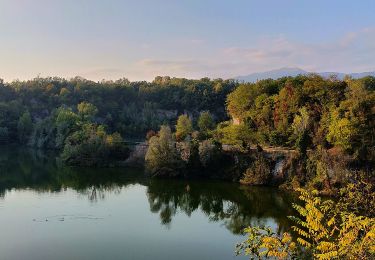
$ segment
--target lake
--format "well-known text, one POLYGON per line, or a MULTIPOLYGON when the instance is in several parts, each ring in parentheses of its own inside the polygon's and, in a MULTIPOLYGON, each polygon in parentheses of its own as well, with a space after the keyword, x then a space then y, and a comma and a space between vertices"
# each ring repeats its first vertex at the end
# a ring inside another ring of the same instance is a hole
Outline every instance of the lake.
POLYGON ((60 166, 53 153, 45 153, 12 146, 2 146, 0 150, 0 218, 1 232, 0 245, 1 259, 166 259, 247 259, 235 256, 235 244, 245 239, 242 233, 243 228, 251 224, 268 224, 281 233, 291 225, 286 216, 292 214, 290 197, 274 188, 247 187, 236 184, 209 180, 160 180, 147 178, 142 170, 125 168, 113 169, 70 168, 60 166))

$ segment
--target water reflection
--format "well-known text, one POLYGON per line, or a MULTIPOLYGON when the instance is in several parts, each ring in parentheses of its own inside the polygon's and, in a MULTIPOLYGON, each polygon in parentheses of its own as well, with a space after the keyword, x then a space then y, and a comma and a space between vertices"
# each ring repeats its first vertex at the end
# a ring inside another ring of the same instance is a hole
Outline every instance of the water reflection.
POLYGON ((241 233, 244 228, 251 224, 261 225, 266 223, 270 219, 276 220, 278 232, 284 231, 290 224, 285 215, 290 213, 291 198, 272 188, 248 187, 228 183, 208 181, 195 182, 151 180, 148 185, 147 192, 151 212, 158 213, 162 224, 168 225, 172 222, 173 216, 177 213, 182 212, 189 216, 194 212, 198 210, 204 213, 210 221, 219 221, 223 223, 225 227, 235 234, 241 233))
POLYGON ((291 225, 285 216, 291 214, 291 197, 271 188, 258 188, 241 186, 236 184, 211 181, 156 180, 146 178, 141 170, 129 169, 102 169, 72 168, 59 166, 52 151, 47 154, 40 151, 22 149, 12 146, 0 147, 0 197, 5 195, 8 190, 15 189, 30 189, 41 193, 50 192, 57 193, 70 188, 94 203, 100 200, 105 200, 107 194, 119 194, 130 185, 136 184, 146 187, 146 194, 151 212, 159 215, 161 224, 171 228, 175 216, 182 213, 189 217, 195 212, 203 213, 209 221, 219 222, 234 234, 240 234, 245 226, 252 224, 274 224, 278 232, 282 232, 291 225))
POLYGON ((87 195, 88 200, 95 201, 105 198, 105 194, 109 192, 114 193, 119 193, 121 188, 131 184, 142 183, 145 179, 139 171, 119 169, 102 169, 80 168, 63 167, 59 165, 53 150, 47 153, 40 151, 27 149, 23 149, 13 146, 4 146, 0 148, 0 197, 4 196, 7 190, 16 189, 31 189, 37 192, 59 192, 69 188, 73 189, 83 195, 87 195))

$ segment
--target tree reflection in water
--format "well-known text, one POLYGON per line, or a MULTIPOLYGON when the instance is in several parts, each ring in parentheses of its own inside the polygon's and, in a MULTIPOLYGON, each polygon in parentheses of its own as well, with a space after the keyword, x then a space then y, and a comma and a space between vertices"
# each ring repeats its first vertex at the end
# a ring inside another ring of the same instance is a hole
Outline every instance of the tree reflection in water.
POLYGON ((274 220, 277 224, 277 228, 279 233, 287 229, 291 225, 286 216, 293 213, 290 206, 292 202, 291 197, 272 188, 260 187, 248 187, 230 183, 207 181, 191 181, 191 182, 171 180, 151 180, 147 188, 147 194, 150 205, 150 210, 155 213, 159 213, 162 224, 169 225, 172 221, 173 216, 178 212, 184 212, 189 218, 194 211, 199 210, 205 214, 211 221, 219 221, 223 222, 227 229, 236 234, 240 234, 244 228, 250 225, 259 225, 266 224, 266 220, 274 220), (189 187, 188 191, 185 187, 189 187))
POLYGON ((189 217, 196 211, 201 212, 211 221, 221 223, 234 234, 240 234, 244 228, 251 224, 258 225, 264 224, 268 221, 274 222, 279 233, 291 225, 285 216, 292 214, 291 208, 292 198, 272 188, 250 187, 242 186, 237 184, 214 181, 197 181, 147 179, 141 170, 127 169, 104 169, 59 167, 55 156, 52 152, 46 153, 9 146, 0 147, 0 197, 5 195, 7 190, 16 189, 31 189, 36 192, 60 192, 69 188, 74 190, 94 203, 105 198, 109 194, 119 194, 129 185, 138 184, 146 187, 146 193, 151 212, 159 214, 162 224, 169 227, 177 213, 181 212, 189 217))
POLYGON ((22 149, 12 146, 0 146, 0 197, 4 196, 7 190, 16 189, 30 189, 36 192, 44 193, 45 192, 61 192, 68 188, 73 189, 93 202, 105 198, 105 195, 109 193, 119 194, 124 187, 131 184, 135 184, 144 182, 144 177, 139 172, 139 170, 107 168, 106 169, 90 168, 76 168, 59 166, 56 156, 52 151, 45 153, 35 150, 22 149))

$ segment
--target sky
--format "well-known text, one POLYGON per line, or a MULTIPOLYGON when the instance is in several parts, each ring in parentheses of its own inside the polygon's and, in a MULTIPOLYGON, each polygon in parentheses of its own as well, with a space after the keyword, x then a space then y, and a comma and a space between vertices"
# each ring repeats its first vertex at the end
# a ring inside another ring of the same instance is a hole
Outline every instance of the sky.
POLYGON ((130 80, 151 80, 156 76, 168 75, 174 77, 199 78, 205 77, 216 78, 227 78, 285 67, 297 67, 310 71, 362 72, 375 70, 375 0, 257 0, 121 0, 0 0, 0 77, 8 81, 30 79, 36 77, 56 76, 68 78, 80 76, 93 80, 128 78, 130 80))

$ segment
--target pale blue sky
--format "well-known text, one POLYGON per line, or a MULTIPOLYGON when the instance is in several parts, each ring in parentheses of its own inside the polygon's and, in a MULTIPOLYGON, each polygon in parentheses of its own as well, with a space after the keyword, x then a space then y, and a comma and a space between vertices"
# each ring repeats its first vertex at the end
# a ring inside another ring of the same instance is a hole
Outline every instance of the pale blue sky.
POLYGON ((210 77, 221 77, 225 78, 283 67, 299 67, 306 70, 319 71, 359 72, 375 70, 375 1, 371 0, 350 1, 346 0, 257 0, 187 0, 183 1, 161 0, 139 0, 135 1, 105 0, 0 0, 0 78, 7 80, 32 78, 38 75, 70 77, 78 75, 95 80, 126 77, 132 80, 151 80, 157 75, 166 75, 191 78, 210 77))

